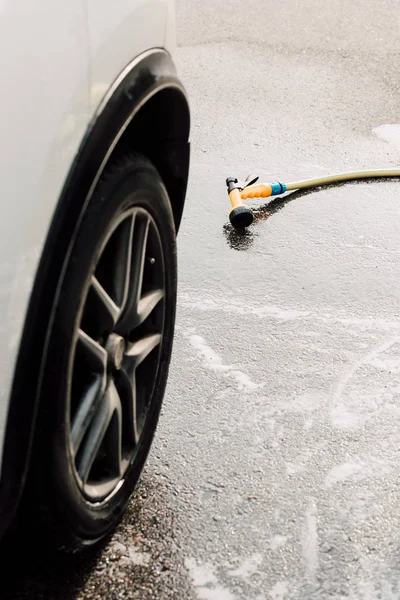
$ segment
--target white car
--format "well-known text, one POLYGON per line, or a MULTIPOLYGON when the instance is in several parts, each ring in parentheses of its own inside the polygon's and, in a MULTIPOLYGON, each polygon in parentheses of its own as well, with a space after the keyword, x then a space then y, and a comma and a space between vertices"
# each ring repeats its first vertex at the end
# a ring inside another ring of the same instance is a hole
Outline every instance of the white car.
POLYGON ((189 109, 186 94, 174 68, 175 16, 172 0, 2 0, 0 10, 0 74, 3 86, 0 101, 0 170, 2 218, 0 233, 0 381, 0 534, 4 533, 18 511, 28 515, 57 546, 76 551, 103 538, 115 526, 140 476, 155 430, 166 383, 173 338, 176 297, 176 234, 183 210, 189 167, 189 109))

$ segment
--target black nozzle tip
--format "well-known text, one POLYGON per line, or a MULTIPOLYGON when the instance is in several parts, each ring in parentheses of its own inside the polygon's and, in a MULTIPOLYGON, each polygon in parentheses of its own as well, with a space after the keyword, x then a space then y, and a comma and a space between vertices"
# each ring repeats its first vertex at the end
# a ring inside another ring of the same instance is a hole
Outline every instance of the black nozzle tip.
POLYGON ((243 206, 241 206, 234 209, 230 212, 229 217, 231 223, 233 227, 238 228, 244 228, 249 226, 253 221, 254 216, 252 210, 243 206))

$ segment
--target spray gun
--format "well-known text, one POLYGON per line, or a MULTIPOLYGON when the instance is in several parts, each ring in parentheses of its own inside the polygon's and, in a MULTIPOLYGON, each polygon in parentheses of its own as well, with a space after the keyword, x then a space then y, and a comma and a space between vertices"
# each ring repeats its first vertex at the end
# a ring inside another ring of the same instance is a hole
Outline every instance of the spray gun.
POLYGON ((244 200, 251 198, 266 198, 283 194, 285 192, 334 184, 365 179, 373 179, 400 178, 400 169, 385 169, 383 170, 357 171, 353 172, 336 174, 323 177, 287 183, 277 182, 255 185, 259 178, 258 176, 250 175, 242 182, 233 177, 228 177, 226 180, 228 194, 232 207, 229 214, 229 218, 233 227, 238 228, 244 228, 250 226, 254 218, 253 212, 249 207, 244 204, 244 200))

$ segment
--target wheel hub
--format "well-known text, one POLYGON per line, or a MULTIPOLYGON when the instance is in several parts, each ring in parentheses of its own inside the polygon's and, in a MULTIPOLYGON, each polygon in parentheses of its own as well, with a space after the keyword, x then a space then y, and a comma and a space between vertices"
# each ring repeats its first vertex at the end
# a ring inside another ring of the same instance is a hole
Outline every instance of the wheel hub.
POLYGON ((107 364, 110 371, 120 370, 125 352, 126 343, 123 337, 115 333, 111 333, 107 341, 105 348, 108 356, 107 359, 107 364))

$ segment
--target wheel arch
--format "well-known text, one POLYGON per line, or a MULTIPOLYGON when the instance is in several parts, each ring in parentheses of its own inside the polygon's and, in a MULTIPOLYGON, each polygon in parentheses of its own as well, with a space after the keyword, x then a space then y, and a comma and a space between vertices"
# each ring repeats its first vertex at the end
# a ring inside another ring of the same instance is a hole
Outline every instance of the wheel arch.
POLYGON ((189 114, 187 101, 178 88, 166 86, 154 93, 140 109, 126 128, 112 153, 117 154, 126 150, 130 151, 134 150, 150 158, 160 174, 167 189, 172 206, 176 231, 178 231, 184 206, 189 165, 189 147, 187 139, 189 128, 189 114))
POLYGON ((110 88, 91 121, 68 176, 54 214, 37 272, 27 312, 15 371, 7 420, 0 484, 0 537, 16 513, 26 477, 34 434, 35 422, 39 404, 42 357, 46 350, 47 337, 46 332, 51 322, 51 314, 69 247, 81 214, 110 158, 124 148, 138 151, 148 156, 156 166, 165 184, 171 201, 176 229, 178 230, 184 205, 189 167, 189 145, 190 113, 185 91, 178 78, 171 56, 161 48, 144 53, 127 66, 110 88))

